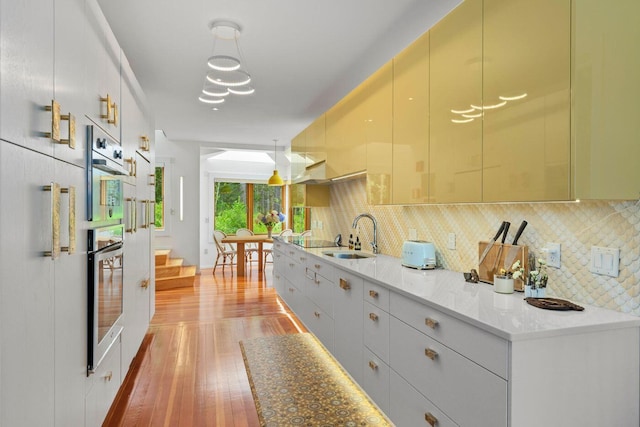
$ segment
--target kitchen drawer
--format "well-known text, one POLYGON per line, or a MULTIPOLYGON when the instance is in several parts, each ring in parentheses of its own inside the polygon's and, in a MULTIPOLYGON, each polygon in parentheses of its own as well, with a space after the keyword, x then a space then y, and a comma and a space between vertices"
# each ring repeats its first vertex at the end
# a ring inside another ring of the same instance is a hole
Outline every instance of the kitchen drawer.
POLYGON ((278 240, 274 240, 273 243, 273 248, 274 252, 285 252, 287 244, 284 243, 278 240))
POLYGON ((390 304, 390 313, 397 318, 488 369, 503 378, 507 379, 508 371, 508 342, 499 337, 430 307, 398 294, 392 293, 390 304))
POLYGON ((119 338, 113 345, 95 373, 87 378, 88 384, 88 392, 86 396, 85 415, 86 425, 98 426, 102 424, 115 397, 120 386, 121 372, 121 342, 119 338))
POLYGON ((283 285, 283 292, 281 296, 292 311, 299 317, 301 316, 302 312, 304 295, 302 295, 301 291, 288 280, 285 277, 283 285))
POLYGON ((329 352, 333 353, 334 344, 333 346, 334 323, 332 318, 325 313, 322 309, 307 298, 303 297, 306 300, 304 305, 302 319, 309 330, 319 339, 329 352))
POLYGON ((333 318, 333 291, 334 283, 328 279, 316 273, 307 267, 305 271, 305 285, 304 294, 312 301, 316 304, 326 313, 333 318))
POLYGON ((335 275, 336 273, 334 267, 330 264, 319 258, 315 256, 308 256, 307 264, 307 268, 330 281, 333 282, 335 281, 335 275))
POLYGON ((390 408, 388 413, 389 417, 394 424, 399 427, 431 426, 434 427, 459 427, 430 401, 423 396, 395 372, 391 369, 390 376, 390 408))
POLYGON ((305 281, 305 271, 304 264, 295 261, 295 259, 288 257, 286 257, 282 267, 281 273, 296 287, 301 291, 305 290, 304 289, 305 281))
POLYGON ((505 380, 442 344, 393 317, 390 318, 390 366, 460 426, 489 427, 507 426, 507 384, 505 380))
POLYGON ((389 301, 390 295, 389 289, 379 285, 369 282, 365 281, 364 284, 365 285, 364 292, 364 300, 378 307, 387 312, 389 312, 389 307, 390 305, 389 301))
POLYGON ((363 317, 364 329, 364 344, 367 347, 387 363, 389 362, 389 314, 368 302, 364 302, 364 309, 363 317))
POLYGON ((380 409, 387 414, 389 413, 389 400, 390 396, 389 387, 389 382, 390 368, 385 362, 372 352, 365 347, 362 362, 363 378, 361 383, 364 390, 380 409))

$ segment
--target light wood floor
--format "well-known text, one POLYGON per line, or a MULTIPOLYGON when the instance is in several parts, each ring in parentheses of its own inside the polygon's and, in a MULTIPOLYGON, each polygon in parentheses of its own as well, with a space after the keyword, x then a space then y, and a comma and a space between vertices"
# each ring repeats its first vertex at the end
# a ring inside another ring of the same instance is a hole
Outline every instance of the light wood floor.
POLYGON ((156 312, 141 348, 107 416, 104 426, 255 426, 259 424, 238 341, 254 337, 304 332, 304 327, 277 296, 272 286, 272 266, 268 265, 264 274, 258 274, 255 264, 247 276, 240 279, 227 268, 224 275, 218 267, 214 277, 211 270, 203 270, 196 279, 194 288, 169 290, 156 293, 156 312))

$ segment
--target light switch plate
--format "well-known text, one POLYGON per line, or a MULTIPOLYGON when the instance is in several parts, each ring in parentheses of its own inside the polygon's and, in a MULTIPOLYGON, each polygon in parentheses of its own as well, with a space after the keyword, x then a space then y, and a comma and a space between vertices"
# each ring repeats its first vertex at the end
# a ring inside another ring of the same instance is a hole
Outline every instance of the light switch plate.
POLYGON ((550 243, 550 242, 546 244, 546 259, 548 267, 561 268, 561 245, 558 243, 550 243))
POLYGON ((590 271, 597 274, 610 276, 613 277, 618 277, 619 273, 619 268, 620 252, 619 248, 611 248, 592 246, 591 251, 590 271))

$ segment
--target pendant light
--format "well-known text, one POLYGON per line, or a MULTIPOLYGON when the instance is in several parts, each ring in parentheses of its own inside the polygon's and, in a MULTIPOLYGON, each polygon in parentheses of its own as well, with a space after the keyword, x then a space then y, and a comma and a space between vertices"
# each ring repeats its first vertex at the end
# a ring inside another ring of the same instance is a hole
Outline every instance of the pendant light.
POLYGON ((274 168, 273 175, 269 178, 268 183, 269 186, 283 186, 284 184, 282 177, 279 174, 277 168, 277 149, 276 145, 278 140, 274 138, 274 168))

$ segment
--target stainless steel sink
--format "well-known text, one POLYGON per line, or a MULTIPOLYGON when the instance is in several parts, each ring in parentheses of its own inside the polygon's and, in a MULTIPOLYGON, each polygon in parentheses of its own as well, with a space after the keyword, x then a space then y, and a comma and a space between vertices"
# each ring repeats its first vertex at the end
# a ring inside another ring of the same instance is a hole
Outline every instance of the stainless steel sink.
POLYGON ((365 253, 358 251, 347 251, 343 250, 341 251, 324 251, 323 254, 329 256, 336 258, 345 259, 363 259, 368 258, 375 257, 375 254, 365 253))

